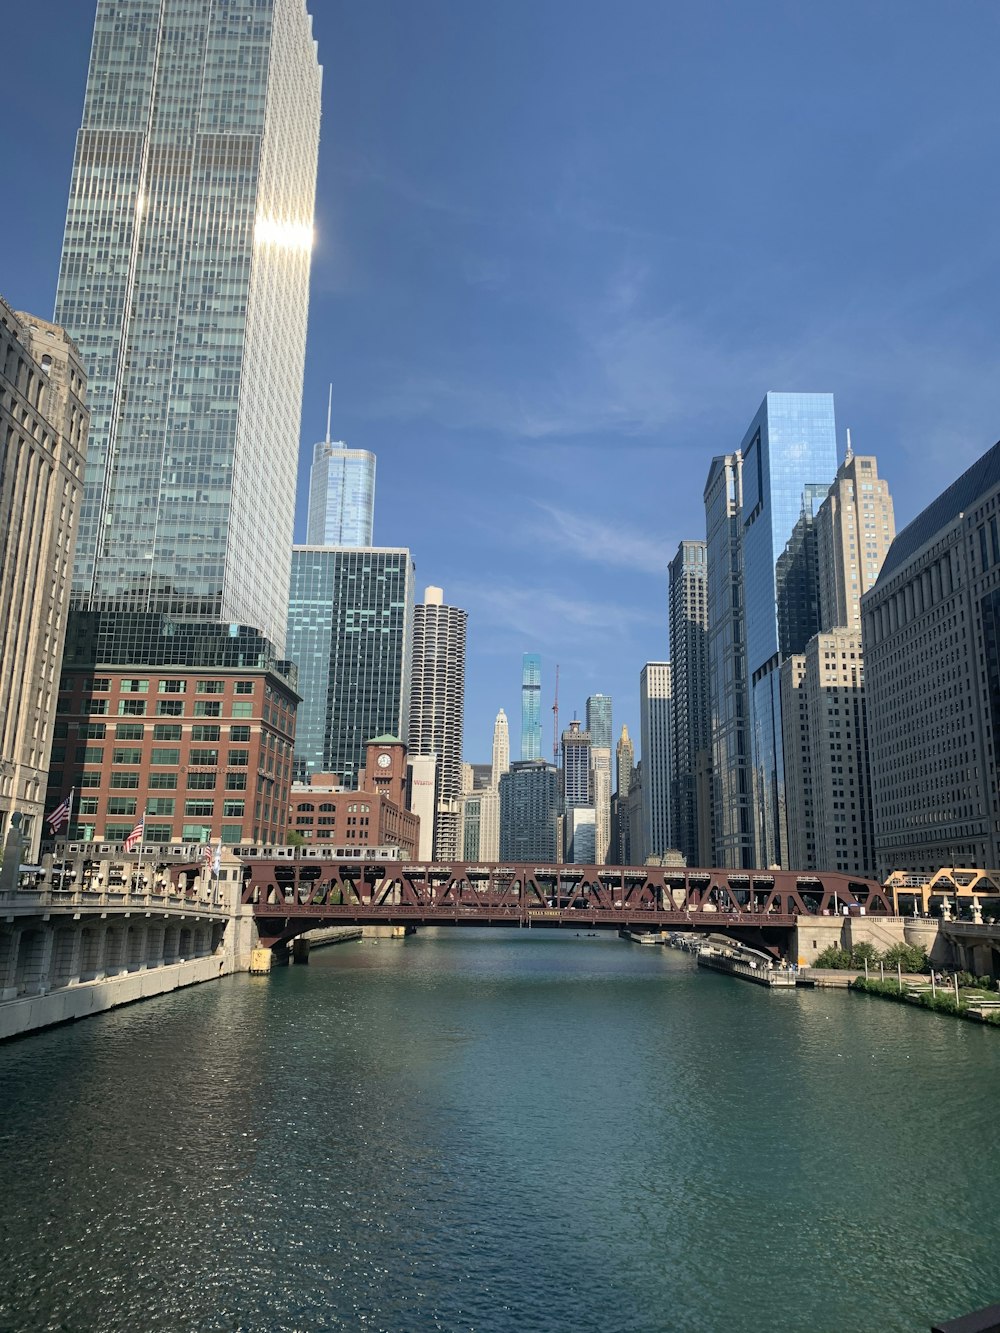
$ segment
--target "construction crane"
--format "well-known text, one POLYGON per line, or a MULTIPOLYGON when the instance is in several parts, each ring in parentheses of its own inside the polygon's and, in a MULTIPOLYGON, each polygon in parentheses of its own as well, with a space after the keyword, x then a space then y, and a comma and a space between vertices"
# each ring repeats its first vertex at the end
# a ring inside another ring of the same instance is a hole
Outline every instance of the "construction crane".
POLYGON ((559 754, 559 666, 557 663, 555 673, 555 694, 552 708, 553 718, 553 765, 558 768, 559 754))

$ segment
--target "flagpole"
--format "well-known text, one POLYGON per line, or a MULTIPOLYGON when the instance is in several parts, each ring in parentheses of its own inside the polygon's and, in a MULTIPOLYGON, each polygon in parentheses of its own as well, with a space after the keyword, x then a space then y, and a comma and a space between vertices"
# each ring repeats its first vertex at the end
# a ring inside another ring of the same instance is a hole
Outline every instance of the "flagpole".
MULTIPOLYGON (((69 841, 72 826, 73 810, 73 806, 75 794, 75 787, 72 787, 69 796, 69 805, 67 813, 66 832, 66 841, 69 841)), ((65 864, 65 847, 64 852, 61 862, 62 867, 60 889, 64 888, 65 864)), ((81 889, 82 887, 82 867, 81 869, 81 889)))
POLYGON ((142 826, 140 838, 138 870, 137 874, 138 886, 140 893, 142 892, 142 865, 143 847, 145 836, 145 825, 146 811, 144 809, 141 821, 142 826))

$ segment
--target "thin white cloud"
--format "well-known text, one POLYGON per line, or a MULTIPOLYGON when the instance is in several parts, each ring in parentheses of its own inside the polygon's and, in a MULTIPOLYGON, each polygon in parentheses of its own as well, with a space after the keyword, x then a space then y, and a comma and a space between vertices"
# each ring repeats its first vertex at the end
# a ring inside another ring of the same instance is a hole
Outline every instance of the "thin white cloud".
POLYGON ((621 568, 666 578, 669 556, 667 542, 660 537, 629 532, 626 521, 612 523, 598 518, 593 510, 583 513, 576 513, 544 502, 534 501, 533 506, 546 517, 547 522, 532 524, 530 530, 532 536, 573 556, 612 568, 621 568))

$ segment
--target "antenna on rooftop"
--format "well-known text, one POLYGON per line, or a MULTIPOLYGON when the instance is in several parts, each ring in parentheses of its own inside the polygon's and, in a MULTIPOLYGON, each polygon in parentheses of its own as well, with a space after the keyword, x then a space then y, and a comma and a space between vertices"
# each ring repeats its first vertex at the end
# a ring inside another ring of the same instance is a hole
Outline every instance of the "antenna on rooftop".
POLYGON ((558 768, 559 751, 559 665, 557 663, 555 675, 555 690, 554 703, 552 707, 553 717, 553 760, 554 766, 558 768))
POLYGON ((325 442, 327 446, 331 446, 331 431, 332 409, 332 382, 329 387, 328 400, 328 408, 326 434, 325 442))

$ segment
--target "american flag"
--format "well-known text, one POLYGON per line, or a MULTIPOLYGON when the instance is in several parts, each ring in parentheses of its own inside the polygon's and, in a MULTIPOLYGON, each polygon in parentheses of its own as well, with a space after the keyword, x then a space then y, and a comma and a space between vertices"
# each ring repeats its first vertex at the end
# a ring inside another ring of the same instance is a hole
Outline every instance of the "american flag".
POLYGON ((73 789, 47 818, 47 822, 53 835, 62 828, 69 825, 75 789, 73 789))
POLYGON ((124 852, 131 852, 134 848, 142 843, 144 835, 145 811, 122 844, 124 852))

